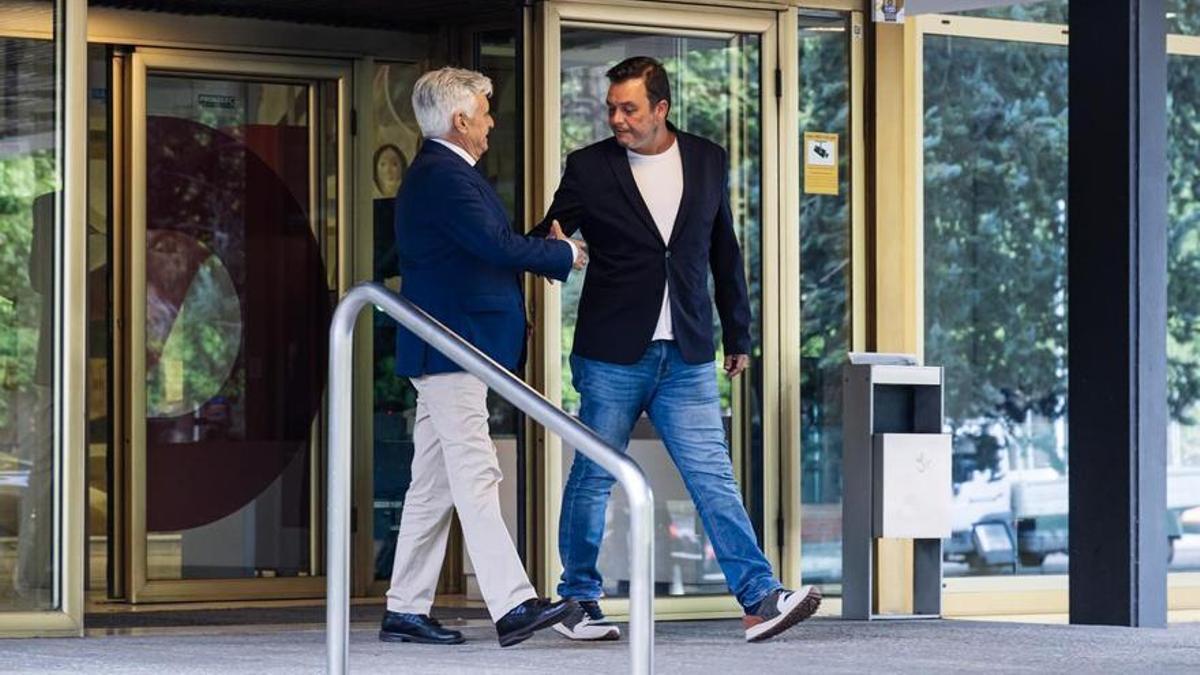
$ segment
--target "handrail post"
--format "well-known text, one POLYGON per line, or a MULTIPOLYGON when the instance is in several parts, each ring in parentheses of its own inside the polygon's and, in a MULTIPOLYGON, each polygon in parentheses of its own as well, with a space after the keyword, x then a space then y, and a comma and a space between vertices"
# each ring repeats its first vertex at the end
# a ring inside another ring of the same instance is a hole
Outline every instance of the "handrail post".
POLYGON ((339 303, 330 327, 327 556, 327 670, 332 675, 343 675, 348 668, 350 515, 353 333, 358 315, 366 305, 372 304, 483 382, 488 387, 611 473, 626 491, 630 507, 631 562, 630 567, 630 642, 631 672, 637 675, 649 675, 653 672, 654 600, 653 564, 654 560, 653 493, 640 467, 498 364, 408 301, 376 283, 361 283, 349 291, 339 303))
POLYGON ((329 397, 327 504, 326 570, 327 578, 326 621, 327 671, 334 675, 343 675, 348 671, 350 542, 352 462, 352 372, 354 327, 361 310, 370 302, 365 294, 351 291, 339 304, 332 318, 330 329, 330 350, 328 366, 329 397))

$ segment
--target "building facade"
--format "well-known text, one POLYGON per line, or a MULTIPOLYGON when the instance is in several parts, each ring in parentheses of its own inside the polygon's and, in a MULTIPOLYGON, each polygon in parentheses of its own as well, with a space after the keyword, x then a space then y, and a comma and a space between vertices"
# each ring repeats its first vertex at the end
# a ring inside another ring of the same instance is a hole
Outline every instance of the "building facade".
MULTIPOLYGON (((0 7, 0 304, 0 635, 78 634, 95 603, 230 602, 324 597, 326 369, 328 320, 340 294, 362 280, 399 288, 390 204, 421 141, 409 102, 413 82, 427 69, 450 63, 480 70, 493 79, 496 128, 482 166, 521 231, 536 223, 550 202, 568 152, 605 137, 606 68, 632 54, 659 57, 673 79, 672 122, 723 145, 730 154, 730 195, 752 302, 753 366, 720 390, 734 466, 762 546, 786 584, 818 583, 835 599, 841 586, 841 367, 851 351, 905 352, 946 368, 947 431, 954 435, 954 534, 944 542, 944 611, 951 616, 1066 613, 1068 548, 1066 338, 1067 3, 940 3, 967 12, 941 14, 928 2, 894 24, 863 0, 594 0, 295 3, 278 1, 185 3, 7 0, 0 7)), ((1200 315, 1200 170, 1200 10, 1168 2, 1169 318, 1168 534, 1171 551, 1170 608, 1200 608, 1200 315)), ((361 322, 356 341, 352 593, 379 598, 387 585, 412 453, 413 389, 392 375, 393 325, 379 312, 361 322)), ((637 425, 629 451, 650 477, 656 498, 656 607, 661 619, 737 615, 696 513, 651 424, 637 425)), ((490 419, 505 473, 503 500, 511 532, 540 591, 552 595, 558 574, 557 513, 572 451, 497 399, 490 419)), ((568 361, 582 274, 561 285, 526 281, 534 333, 525 380, 570 413, 579 410, 568 361)), ((876 611, 901 615, 912 610, 910 543, 879 542, 876 611)), ((601 559, 610 613, 621 616, 628 578, 623 495, 616 493, 601 559)), ((443 594, 474 597, 473 570, 456 535, 442 578, 443 594)))

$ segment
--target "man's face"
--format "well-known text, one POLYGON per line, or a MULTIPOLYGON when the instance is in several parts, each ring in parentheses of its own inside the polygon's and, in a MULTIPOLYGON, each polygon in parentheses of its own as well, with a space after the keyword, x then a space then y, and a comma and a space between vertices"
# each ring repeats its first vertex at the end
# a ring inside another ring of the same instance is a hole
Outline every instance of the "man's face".
POLYGON ((476 110, 474 115, 469 116, 462 112, 456 113, 454 123, 455 130, 463 147, 478 160, 488 150, 488 134, 494 126, 494 121, 490 114, 490 104, 488 98, 480 94, 475 94, 476 110))
POLYGON ((669 104, 664 100, 651 107, 644 78, 635 78, 611 84, 606 101, 608 113, 608 122, 618 143, 625 148, 637 151, 652 145, 665 125, 669 104))

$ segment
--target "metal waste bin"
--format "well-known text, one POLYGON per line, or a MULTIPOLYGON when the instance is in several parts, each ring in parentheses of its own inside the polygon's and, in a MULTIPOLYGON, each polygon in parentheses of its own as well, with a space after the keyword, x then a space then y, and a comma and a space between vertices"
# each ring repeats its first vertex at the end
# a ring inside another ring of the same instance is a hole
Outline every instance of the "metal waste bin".
POLYGON ((855 352, 843 370, 843 618, 865 620, 884 618, 874 606, 875 562, 875 540, 879 538, 913 539, 913 614, 908 617, 937 617, 941 615, 942 540, 951 535, 951 435, 943 433, 943 373, 940 367, 920 366, 914 356, 855 352))

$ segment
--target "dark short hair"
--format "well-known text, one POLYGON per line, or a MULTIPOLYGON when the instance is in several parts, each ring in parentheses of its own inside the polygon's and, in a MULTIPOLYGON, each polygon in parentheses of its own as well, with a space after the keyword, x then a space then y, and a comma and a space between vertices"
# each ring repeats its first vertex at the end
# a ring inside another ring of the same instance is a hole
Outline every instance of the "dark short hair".
POLYGON ((665 70, 660 62, 653 58, 645 56, 636 56, 625 59, 609 69, 606 74, 612 84, 620 83, 637 78, 643 79, 647 90, 650 106, 656 106, 659 101, 666 100, 669 107, 671 103, 670 84, 665 70))

